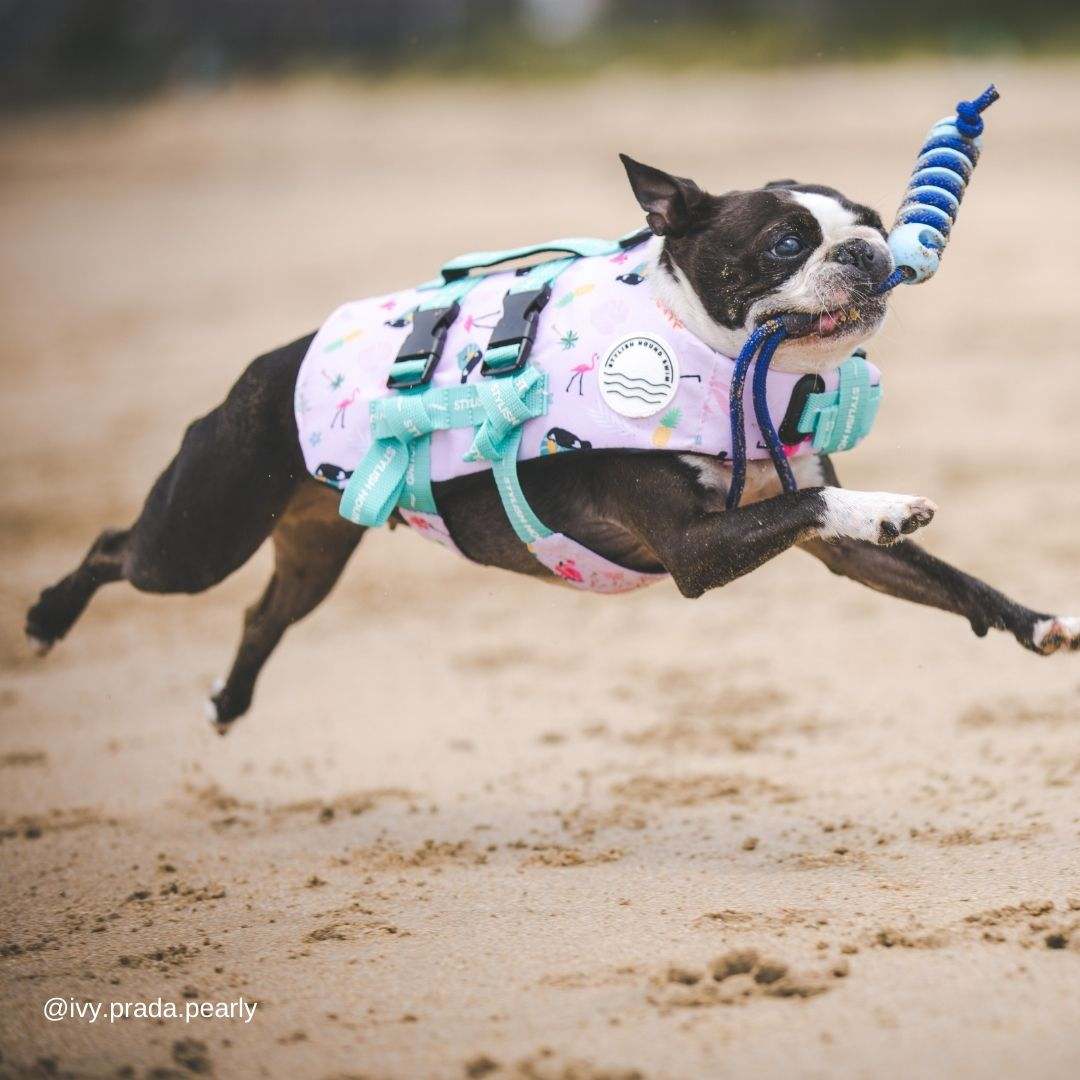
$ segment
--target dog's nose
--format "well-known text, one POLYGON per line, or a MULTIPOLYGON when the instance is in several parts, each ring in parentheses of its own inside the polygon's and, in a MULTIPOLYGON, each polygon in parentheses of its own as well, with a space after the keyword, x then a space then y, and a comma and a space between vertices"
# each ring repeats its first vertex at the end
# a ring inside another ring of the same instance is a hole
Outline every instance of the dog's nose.
POLYGON ((831 260, 842 264, 854 266, 863 272, 875 283, 885 278, 889 271, 889 258, 885 249, 860 238, 853 238, 838 245, 831 251, 831 260))

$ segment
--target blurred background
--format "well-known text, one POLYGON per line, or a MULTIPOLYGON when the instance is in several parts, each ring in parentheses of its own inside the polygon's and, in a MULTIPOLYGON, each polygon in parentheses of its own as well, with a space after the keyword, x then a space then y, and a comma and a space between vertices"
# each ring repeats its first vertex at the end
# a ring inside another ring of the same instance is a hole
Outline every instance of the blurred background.
POLYGON ((546 78, 582 77, 630 63, 652 69, 699 67, 709 70, 843 61, 872 62, 914 56, 1040 56, 1070 54, 1080 45, 1080 10, 1068 0, 1017 3, 1013 0, 908 0, 902 3, 854 3, 835 0, 568 0, 4 0, 0 5, 0 89, 10 102, 98 99, 151 92, 172 85, 217 86, 239 76, 271 79, 306 71, 375 79, 393 75, 546 78))
POLYGON ((1080 928, 1076 848, 1080 671, 1074 658, 1037 659, 1000 632, 979 641, 964 622, 844 583, 796 551, 691 604, 667 584, 617 599, 582 596, 473 566, 402 530, 369 533, 328 603, 289 633, 262 675, 252 712, 222 741, 200 711, 272 569, 266 549, 221 586, 197 597, 157 597, 110 585, 45 662, 30 656, 22 617, 39 590, 72 568, 102 527, 128 524, 190 421, 218 403, 251 358, 311 331, 341 302, 424 281, 453 254, 568 235, 618 236, 642 220, 616 155, 620 150, 720 191, 786 177, 828 183, 892 217, 927 127, 994 80, 1003 91, 941 272, 926 286, 898 289, 871 352, 887 391, 872 438, 836 462, 847 486, 925 494, 942 508, 919 543, 1041 611, 1080 612, 1076 284, 1080 277, 1080 10, 1075 3, 570 0, 0 0, 0 1073, 14 1075, 205 1075, 579 1078, 1080 1076, 1075 994, 1080 928), (695 965, 747 944, 800 970, 851 964, 813 1000, 753 1000, 735 1009, 658 1010, 650 994, 671 961, 695 965), (180 998, 191 988, 205 1000, 243 993, 269 1004, 247 1027, 44 1024, 41 996, 180 998), (1052 931, 1075 944, 1050 952, 1042 938, 1052 931))

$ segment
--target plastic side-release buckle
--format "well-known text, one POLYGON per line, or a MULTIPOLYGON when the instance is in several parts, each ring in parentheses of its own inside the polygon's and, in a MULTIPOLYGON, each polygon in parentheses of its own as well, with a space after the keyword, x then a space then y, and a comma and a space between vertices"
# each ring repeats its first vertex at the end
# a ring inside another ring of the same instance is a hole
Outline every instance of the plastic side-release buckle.
POLYGON ((813 435, 813 451, 826 454, 850 449, 864 438, 872 428, 880 404, 881 386, 871 384, 869 367, 860 349, 839 367, 839 385, 835 391, 808 394, 797 428, 804 435, 813 435))
POLYGON ((399 350, 387 380, 387 388, 394 390, 406 390, 425 385, 429 382, 441 355, 449 331, 460 310, 459 304, 455 302, 448 306, 417 310, 413 315, 412 328, 399 350))
POLYGON ((537 289, 507 293, 504 299, 502 315, 493 332, 485 351, 481 374, 485 377, 499 377, 516 373, 524 367, 535 340, 540 315, 550 298, 552 290, 550 282, 537 289))
POLYGON ((782 443, 789 446, 797 445, 807 437, 808 433, 799 430, 799 423, 803 415, 807 402, 811 395, 821 393, 826 389, 826 383, 820 375, 806 374, 801 377, 794 386, 788 407, 778 430, 778 435, 782 443))

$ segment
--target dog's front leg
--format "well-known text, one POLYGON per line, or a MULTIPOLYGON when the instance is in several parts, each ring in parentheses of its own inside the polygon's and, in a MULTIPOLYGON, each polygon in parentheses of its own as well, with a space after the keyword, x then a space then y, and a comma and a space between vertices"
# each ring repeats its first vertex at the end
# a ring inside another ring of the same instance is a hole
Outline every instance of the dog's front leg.
POLYGON ((887 548, 845 539, 829 542, 812 539, 801 543, 804 549, 822 561, 831 570, 886 594, 960 615, 968 620, 974 632, 981 638, 990 628, 1008 631, 1025 647, 1046 656, 1063 648, 1075 650, 1080 648, 1080 618, 1048 615, 1026 608, 980 580, 933 556, 913 542, 905 541, 887 548))
MULTIPOLYGON (((845 576, 886 594, 960 615, 968 620, 974 632, 981 638, 990 628, 1008 631, 1026 648, 1043 655, 1048 655, 1062 649, 1080 650, 1080 618, 1048 615, 1024 607, 982 581, 933 556, 912 541, 903 541, 887 548, 849 538, 837 537, 831 542, 813 537, 799 542, 802 548, 822 561, 834 573, 845 576)), ((838 483, 832 463, 824 459, 824 473, 830 483, 838 483)))
POLYGON ((833 487, 801 490, 729 511, 704 512, 687 522, 676 523, 655 518, 641 530, 684 595, 692 598, 746 574, 796 544, 835 538, 851 538, 871 544, 890 544, 930 522, 936 508, 925 498, 887 493, 848 491, 833 487))

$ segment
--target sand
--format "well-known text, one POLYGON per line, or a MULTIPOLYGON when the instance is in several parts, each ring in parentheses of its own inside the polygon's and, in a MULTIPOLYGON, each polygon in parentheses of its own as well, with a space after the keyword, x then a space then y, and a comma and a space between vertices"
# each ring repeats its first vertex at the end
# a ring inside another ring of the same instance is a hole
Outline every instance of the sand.
POLYGON ((925 127, 993 75, 1006 90, 943 271, 929 287, 902 292, 873 353, 889 391, 874 438, 839 463, 848 486, 922 493, 941 505, 924 544, 1038 609, 1080 612, 1080 494, 1072 461, 1080 383, 1074 344, 1080 220, 1074 179, 1080 166, 1079 68, 1000 64, 659 80, 633 71, 586 86, 503 89, 462 84, 375 89, 320 83, 174 98, 124 112, 27 118, 0 133, 0 360, 3 370, 0 524, 0 1074, 418 1078, 1073 1077, 1080 1073, 1080 697, 1080 660, 1033 657, 1001 633, 979 641, 962 620, 871 593, 794 551, 732 586, 689 603, 668 583, 624 598, 585 597, 469 565, 403 531, 367 536, 331 601, 289 635, 265 672, 252 713, 220 740, 201 716, 207 686, 230 662, 242 612, 269 572, 266 552, 212 593, 165 599, 112 585, 48 659, 33 659, 21 637, 22 615, 39 590, 73 566, 101 526, 128 523, 188 421, 217 402, 248 358, 312 329, 339 301, 421 279, 450 254, 562 234, 615 235, 638 220, 615 155, 621 150, 721 189, 787 176, 830 182, 891 214, 925 127), (47 998, 94 1003, 258 1003, 253 1017, 44 1019, 47 998))

